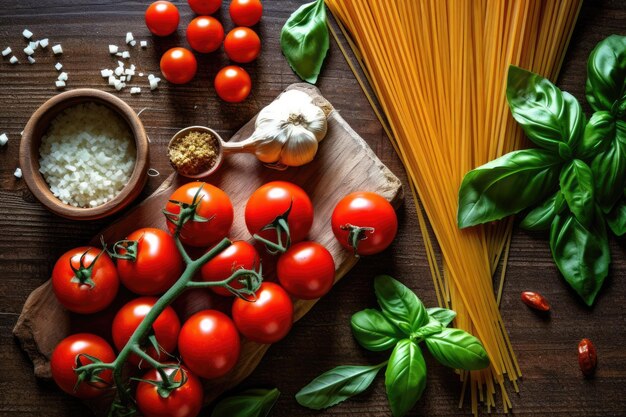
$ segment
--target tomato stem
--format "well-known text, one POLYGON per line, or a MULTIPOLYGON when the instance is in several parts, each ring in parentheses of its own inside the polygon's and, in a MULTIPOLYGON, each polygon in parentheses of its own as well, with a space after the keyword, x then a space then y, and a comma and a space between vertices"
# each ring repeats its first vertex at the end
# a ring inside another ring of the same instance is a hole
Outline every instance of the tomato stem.
MULTIPOLYGON (((118 389, 120 400, 124 403, 132 402, 132 398, 125 388, 122 372, 125 364, 130 354, 141 350, 140 345, 143 340, 148 334, 154 322, 163 311, 168 306, 183 292, 189 287, 188 285, 202 265, 216 256, 233 243, 225 237, 221 242, 200 258, 194 261, 190 260, 181 276, 175 284, 164 294, 163 294, 153 306, 136 329, 114 362, 113 378, 118 389)), ((176 237, 177 246, 180 240, 176 237)), ((157 361, 153 362, 160 365, 157 361)), ((149 363, 154 366, 152 362, 149 363)))
POLYGON ((350 224, 346 224, 339 227, 343 230, 348 230, 348 235, 347 239, 349 245, 353 248, 355 257, 358 257, 358 246, 360 241, 364 240, 368 238, 366 233, 374 233, 375 229, 372 227, 367 227, 357 226, 350 224))

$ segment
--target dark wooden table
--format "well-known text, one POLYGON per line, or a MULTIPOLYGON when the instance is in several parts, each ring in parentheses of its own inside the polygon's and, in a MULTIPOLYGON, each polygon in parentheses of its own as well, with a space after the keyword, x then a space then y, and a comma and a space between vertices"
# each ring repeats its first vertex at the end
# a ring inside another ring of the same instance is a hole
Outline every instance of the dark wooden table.
MULTIPOLYGON (((152 39, 142 20, 147 1, 29 0, 1 0, 0 5, 0 50, 10 45, 22 63, 12 67, 5 58, 0 61, 0 131, 9 134, 9 145, 0 149, 0 416, 80 416, 89 414, 80 402, 60 392, 52 383, 35 380, 31 363, 21 352, 11 332, 27 295, 48 278, 56 258, 69 248, 85 243, 111 220, 77 223, 54 216, 36 202, 22 181, 14 178, 21 131, 33 111, 45 100, 57 93, 54 83, 57 73, 51 51, 35 53, 36 64, 29 66, 21 50, 26 46, 21 34, 26 27, 38 38, 49 37, 52 43, 62 42, 64 53, 59 60, 69 74, 68 88, 91 87, 111 91, 98 72, 116 64, 108 55, 108 44, 124 45, 126 31, 150 42, 147 51, 135 46, 131 61, 144 73, 159 73, 159 55, 173 45, 186 45, 184 29, 193 16, 185 1, 177 1, 182 15, 177 37, 152 39)), ((551 259, 546 237, 515 230, 501 310, 524 374, 519 395, 511 393, 515 415, 552 416, 626 416, 626 267, 624 241, 612 241, 613 266, 604 288, 594 308, 586 308, 561 279, 551 259), (595 341, 599 357, 599 370, 592 380, 583 379, 577 365, 576 345, 583 336, 595 341), (550 319, 542 319, 519 302, 520 290, 538 290, 550 299, 553 309, 550 319)), ((352 313, 375 304, 371 278, 383 272, 403 280, 430 306, 436 301, 412 200, 408 198, 400 213, 400 230, 394 245, 382 254, 362 260, 280 343, 274 345, 244 387, 278 387, 282 393, 272 416, 333 415, 390 416, 381 377, 368 392, 321 414, 299 407, 293 395, 319 373, 340 364, 365 364, 377 362, 380 356, 364 351, 353 341, 348 324, 352 313)), ((149 92, 144 78, 141 95, 131 96, 128 89, 118 94, 137 111, 146 108, 141 116, 151 140, 151 166, 162 174, 149 180, 142 197, 149 195, 171 171, 165 156, 165 145, 174 132, 191 124, 207 124, 227 138, 289 84, 298 81, 282 57, 278 42, 279 31, 289 14, 302 2, 293 0, 264 1, 264 16, 258 30, 263 42, 262 56, 247 66, 254 84, 250 98, 244 104, 230 105, 218 100, 211 84, 216 72, 228 62, 222 52, 199 56, 199 73, 191 84, 173 87, 164 82, 156 92, 149 92)), ((383 160, 406 183, 406 174, 334 41, 318 84, 323 93, 383 160)), ((626 3, 622 0, 589 1, 583 7, 558 85, 584 102, 585 61, 595 43, 613 33, 626 34, 626 3)), ((432 416, 470 415, 468 407, 457 409, 461 385, 453 372, 428 358, 428 388, 411 415, 432 416)), ((219 14, 227 30, 233 26, 224 7, 219 14)))

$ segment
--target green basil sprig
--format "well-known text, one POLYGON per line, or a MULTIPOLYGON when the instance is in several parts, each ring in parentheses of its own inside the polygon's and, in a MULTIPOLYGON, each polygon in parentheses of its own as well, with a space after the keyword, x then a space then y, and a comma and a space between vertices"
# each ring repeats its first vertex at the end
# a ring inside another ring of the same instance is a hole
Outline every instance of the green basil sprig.
POLYGON ((268 416, 272 408, 280 395, 280 391, 274 388, 270 390, 264 389, 249 389, 235 395, 227 397, 218 402, 214 408, 211 417, 264 417, 268 416))
POLYGON ((608 273, 610 258, 606 229, 607 225, 614 234, 621 236, 626 232, 626 206, 624 192, 626 185, 626 37, 613 35, 600 42, 589 56, 586 98, 595 112, 587 122, 579 104, 573 96, 560 90, 549 81, 537 75, 514 66, 510 66, 507 82, 507 98, 512 115, 528 136, 539 148, 512 152, 467 173, 460 186, 457 224, 462 228, 492 221, 529 209, 520 226, 528 230, 550 230, 550 246, 555 263, 566 281, 588 305, 592 305, 608 273))
POLYGON ((443 308, 432 308, 426 309, 415 293, 398 281, 388 276, 377 276, 374 282, 375 291, 381 310, 367 309, 354 314, 351 321, 352 331, 359 344, 371 351, 393 350, 388 361, 372 366, 340 366, 324 373, 309 383, 296 394, 296 400, 302 405, 316 410, 332 406, 362 392, 369 387, 381 368, 386 366, 385 383, 389 403, 393 416, 404 416, 421 397, 426 386, 426 364, 419 344, 424 341, 433 356, 444 365, 467 370, 483 369, 489 365, 487 354, 479 340, 462 330, 447 328, 457 315, 454 311, 443 308))
POLYGON ((303 80, 313 84, 316 82, 329 47, 329 34, 327 26, 327 18, 324 0, 317 0, 310 3, 305 4, 296 10, 289 18, 281 30, 280 43, 281 49, 289 64, 297 75, 303 80))
POLYGON ((318 410, 330 407, 364 391, 369 387, 378 373, 387 363, 387 361, 380 364, 372 366, 340 366, 324 373, 316 378, 298 392, 295 397, 298 403, 305 407, 318 410))

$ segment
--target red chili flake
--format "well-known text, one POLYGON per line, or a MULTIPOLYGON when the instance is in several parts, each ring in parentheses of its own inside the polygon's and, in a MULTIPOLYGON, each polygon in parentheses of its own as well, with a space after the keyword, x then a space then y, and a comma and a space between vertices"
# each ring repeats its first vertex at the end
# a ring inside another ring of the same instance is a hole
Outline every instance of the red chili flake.
POLYGON ((589 339, 585 338, 579 342, 578 347, 578 358, 579 366, 583 374, 588 377, 593 375, 595 371, 597 364, 597 354, 596 349, 593 343, 589 339))
POLYGON ((529 291, 521 292, 521 298, 524 303, 528 306, 539 311, 545 312, 550 310, 550 306, 548 302, 545 297, 538 293, 529 291))

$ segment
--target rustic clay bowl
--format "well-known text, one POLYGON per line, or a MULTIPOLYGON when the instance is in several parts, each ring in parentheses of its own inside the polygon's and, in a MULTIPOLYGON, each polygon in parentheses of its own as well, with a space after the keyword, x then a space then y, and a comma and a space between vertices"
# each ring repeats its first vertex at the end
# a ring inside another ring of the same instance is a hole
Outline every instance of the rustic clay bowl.
POLYGON ((139 118, 132 108, 120 99, 113 95, 96 89, 77 89, 61 93, 48 100, 35 111, 29 120, 24 130, 19 151, 19 162, 27 185, 36 198, 48 209, 59 216, 75 220, 91 220, 106 217, 122 209, 139 195, 147 179, 147 168, 149 161, 149 153, 148 140, 142 124, 139 118), (136 159, 134 168, 128 183, 114 199, 97 207, 82 208, 69 205, 64 203, 52 194, 47 183, 39 171, 39 150, 42 138, 54 117, 67 108, 84 102, 93 102, 106 106, 118 114, 127 124, 134 138, 136 147, 136 159))

